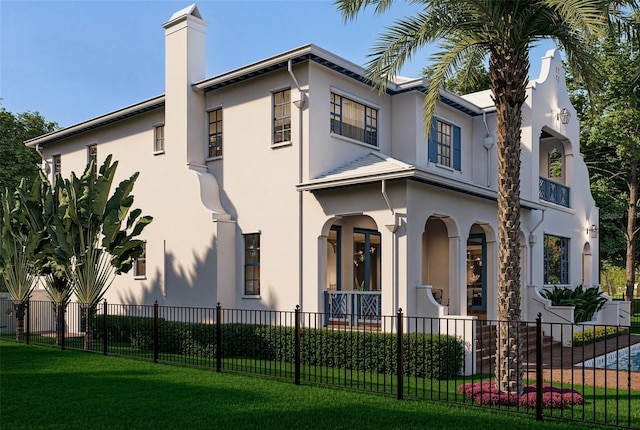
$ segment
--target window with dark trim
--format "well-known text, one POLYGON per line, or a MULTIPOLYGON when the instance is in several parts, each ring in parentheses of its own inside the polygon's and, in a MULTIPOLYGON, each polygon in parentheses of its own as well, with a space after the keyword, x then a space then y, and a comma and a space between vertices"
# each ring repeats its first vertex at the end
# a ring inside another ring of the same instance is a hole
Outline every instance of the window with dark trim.
POLYGON ((244 234, 244 293, 246 295, 260 295, 260 233, 244 234))
POLYGON ((223 147, 223 132, 222 113, 222 109, 219 108, 209 112, 209 131, 208 154, 208 158, 218 157, 222 157, 223 147))
POLYGON ((159 125, 155 127, 154 132, 154 152, 160 152, 164 151, 165 147, 164 132, 164 125, 159 125))
POLYGON ((87 164, 89 164, 92 160, 97 169, 97 144, 92 144, 87 146, 87 164))
POLYGON ((275 144, 287 142, 291 141, 291 100, 290 89, 287 89, 273 93, 273 134, 274 132, 273 143, 275 144))
POLYGON ((134 277, 142 277, 146 276, 146 242, 143 242, 142 247, 143 247, 143 251, 142 255, 135 260, 134 269, 134 277))
POLYGON ((333 133, 340 135, 374 146, 378 146, 377 135, 377 130, 378 110, 362 104, 335 93, 331 93, 330 130, 333 133))
POLYGON ((544 284, 548 285, 561 284, 569 284, 569 239, 567 238, 544 234, 544 284))
POLYGON ((461 170, 461 132, 460 127, 447 123, 438 119, 433 119, 428 141, 428 153, 429 161, 440 165, 452 168, 456 170, 461 170))
POLYGON ((54 181, 57 175, 57 174, 61 174, 61 155, 54 155, 53 158, 52 162, 53 166, 53 175, 54 181))

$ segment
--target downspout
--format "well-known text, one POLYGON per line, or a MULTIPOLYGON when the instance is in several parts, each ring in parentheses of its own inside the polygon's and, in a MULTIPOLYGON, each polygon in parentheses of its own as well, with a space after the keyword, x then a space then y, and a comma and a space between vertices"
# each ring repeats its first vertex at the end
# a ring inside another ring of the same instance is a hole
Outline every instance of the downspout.
MULTIPOLYGON (((302 183, 303 177, 303 109, 305 106, 305 96, 292 70, 292 60, 288 59, 287 70, 291 77, 299 93, 299 99, 292 102, 298 108, 299 116, 299 149, 298 153, 299 157, 298 164, 298 183, 302 183)), ((299 247, 298 269, 299 295, 298 304, 300 307, 300 311, 304 311, 303 300, 303 265, 304 261, 303 254, 304 247, 303 234, 303 193, 299 190, 298 195, 298 249, 299 247)))
POLYGON ((490 133, 486 119, 486 112, 484 109, 482 112, 483 117, 483 121, 486 131, 486 135, 483 140, 483 145, 487 152, 487 187, 491 187, 491 172, 490 155, 490 151, 493 146, 495 142, 494 137, 490 133))
POLYGON ((394 214, 395 213, 393 208, 392 207, 388 196, 386 192, 386 179, 382 179, 381 184, 381 189, 382 195, 387 205, 391 212, 391 214, 394 214))
POLYGON ((45 164, 45 168, 44 170, 47 175, 49 174, 51 170, 49 162, 44 156, 40 149, 40 145, 38 144, 36 144, 35 148, 36 152, 40 155, 42 160, 45 164))
POLYGON ((537 224, 531 229, 529 236, 529 242, 530 248, 529 255, 530 259, 529 274, 529 285, 532 285, 533 281, 533 251, 532 253, 533 246, 536 242, 536 237, 535 239, 534 233, 537 229, 544 221, 545 210, 542 210, 541 214, 541 218, 537 224))

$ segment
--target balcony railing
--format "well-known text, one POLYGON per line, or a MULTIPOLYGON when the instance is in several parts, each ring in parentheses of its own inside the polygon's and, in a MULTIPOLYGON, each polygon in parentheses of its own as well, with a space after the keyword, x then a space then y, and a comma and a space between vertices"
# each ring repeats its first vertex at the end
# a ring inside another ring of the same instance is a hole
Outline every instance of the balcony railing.
POLYGON ((539 198, 542 200, 554 203, 566 207, 570 207, 570 188, 547 178, 541 177, 539 179, 539 198))
POLYGON ((325 325, 334 324, 343 324, 351 326, 356 326, 364 324, 379 323, 381 314, 381 291, 325 291, 325 325))

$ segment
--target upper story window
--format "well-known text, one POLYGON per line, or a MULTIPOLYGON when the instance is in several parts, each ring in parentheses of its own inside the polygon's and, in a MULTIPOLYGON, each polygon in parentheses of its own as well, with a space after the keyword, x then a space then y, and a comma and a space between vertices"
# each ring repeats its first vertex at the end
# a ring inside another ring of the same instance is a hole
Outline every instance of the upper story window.
POLYGON ((135 260, 134 269, 134 277, 138 277, 138 278, 147 276, 146 275, 146 242, 143 242, 142 247, 143 247, 143 251, 142 255, 135 260))
POLYGON ((54 181, 57 174, 61 174, 61 155, 54 155, 53 158, 52 162, 53 166, 53 175, 54 181))
POLYGON ((440 165, 452 168, 456 170, 461 170, 461 136, 460 127, 456 126, 434 118, 432 123, 428 141, 428 153, 429 161, 440 165))
POLYGON ((209 112, 209 131, 208 154, 208 158, 222 157, 223 133, 222 113, 222 109, 219 108, 209 112))
POLYGON ((284 90, 273 93, 273 112, 274 116, 273 121, 273 131, 274 135, 273 142, 275 144, 287 142, 291 141, 291 92, 289 88, 284 90))
POLYGON ((93 161, 97 169, 97 144, 92 144, 87 146, 87 162, 88 164, 93 161))
POLYGON ((568 238, 544 234, 544 284, 569 284, 569 240, 568 238))
POLYGON ((330 131, 334 133, 374 146, 378 146, 377 135, 377 130, 378 110, 349 99, 338 94, 331 93, 330 131))
POLYGON ((154 132, 154 152, 164 152, 165 147, 164 132, 164 125, 159 125, 155 127, 154 132))
POLYGON ((260 295, 260 233, 244 234, 245 257, 244 268, 244 295, 260 295))

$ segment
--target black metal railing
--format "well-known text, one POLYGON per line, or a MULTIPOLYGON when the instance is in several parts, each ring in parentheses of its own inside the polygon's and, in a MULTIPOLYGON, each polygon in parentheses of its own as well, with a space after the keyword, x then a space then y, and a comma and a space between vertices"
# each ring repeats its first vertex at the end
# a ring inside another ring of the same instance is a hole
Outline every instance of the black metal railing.
MULTIPOLYGON (((547 323, 539 316, 536 321, 512 323, 466 318, 427 318, 407 316, 400 310, 392 316, 381 315, 364 323, 361 315, 354 315, 343 324, 332 324, 325 313, 303 312, 299 308, 289 311, 275 311, 216 308, 194 308, 153 305, 127 305, 100 303, 94 310, 94 317, 87 321, 81 304, 71 302, 66 309, 64 329, 57 330, 56 308, 49 302, 31 301, 25 315, 24 342, 68 349, 83 349, 108 355, 128 356, 160 363, 171 363, 215 369, 219 372, 254 374, 300 383, 329 385, 396 396, 494 408, 531 415, 539 420, 553 418, 627 428, 640 428, 640 373, 627 364, 640 354, 640 336, 632 335, 627 327, 547 323), (523 376, 515 388, 518 392, 499 390, 495 374, 507 375, 515 373, 523 376), (501 360, 499 348, 515 352, 519 360, 501 360)), ((0 339, 16 340, 15 321, 8 323, 0 328, 0 339)), ((9 318, 12 306, 0 301, 0 307, 9 318)))

